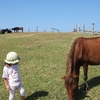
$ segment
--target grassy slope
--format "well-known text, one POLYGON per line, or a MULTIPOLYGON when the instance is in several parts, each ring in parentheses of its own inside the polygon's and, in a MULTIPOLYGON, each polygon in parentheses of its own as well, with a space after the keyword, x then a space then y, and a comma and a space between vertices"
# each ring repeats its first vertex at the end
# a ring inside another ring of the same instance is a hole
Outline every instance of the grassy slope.
MULTIPOLYGON (((93 37, 93 35, 85 34, 79 34, 53 33, 19 33, 17 34, 10 34, 0 35, 0 66, 1 64, 0 70, 0 74, 2 77, 3 62, 7 53, 11 51, 15 51, 16 52, 20 55, 21 59, 20 63, 19 64, 19 68, 24 86, 26 91, 26 100, 66 100, 67 96, 67 94, 66 90, 64 86, 64 82, 61 78, 65 73, 66 67, 66 63, 67 53, 73 40, 78 36, 93 37)), ((89 83, 90 89, 86 95, 87 96, 86 98, 84 93, 84 96, 80 88, 79 93, 80 91, 79 98, 81 100, 81 99, 88 100, 99 100, 100 96, 100 85, 99 87, 100 81, 100 77, 98 77, 100 74, 100 67, 94 67, 89 66, 89 83)), ((9 94, 5 88, 2 78, 1 77, 0 84, 0 100, 7 100, 9 94)), ((79 85, 80 85, 84 82, 83 80, 83 76, 82 67, 80 70, 80 80, 79 85)), ((16 96, 16 100, 21 100, 19 99, 19 95, 17 92, 16 96)))

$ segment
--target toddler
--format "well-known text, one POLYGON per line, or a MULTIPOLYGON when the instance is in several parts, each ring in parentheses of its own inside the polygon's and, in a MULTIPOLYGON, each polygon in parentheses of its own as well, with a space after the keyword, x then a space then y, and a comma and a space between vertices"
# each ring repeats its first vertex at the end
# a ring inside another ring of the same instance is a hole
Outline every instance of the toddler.
POLYGON ((9 52, 6 56, 6 57, 4 65, 2 77, 4 80, 5 85, 7 89, 7 91, 8 89, 10 93, 9 98, 9 100, 14 100, 15 93, 18 88, 18 90, 19 91, 21 98, 21 100, 24 100, 25 98, 25 91, 23 85, 22 86, 20 75, 18 69, 18 63, 20 59, 17 53, 15 52, 9 52))

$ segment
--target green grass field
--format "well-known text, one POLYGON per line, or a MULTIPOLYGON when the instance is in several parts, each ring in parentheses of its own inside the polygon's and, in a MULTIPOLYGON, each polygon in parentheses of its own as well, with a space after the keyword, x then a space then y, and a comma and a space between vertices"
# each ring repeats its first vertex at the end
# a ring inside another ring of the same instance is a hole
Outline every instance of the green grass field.
MULTIPOLYGON (((89 37, 95 37, 100 35, 85 34, 79 33, 74 34, 70 33, 16 33, 14 34, 8 34, 0 35, 0 73, 1 77, 0 82, 0 100, 8 100, 9 93, 6 89, 2 78, 2 72, 4 60, 6 56, 7 53, 11 51, 14 51, 18 53, 21 59, 19 63, 19 68, 23 84, 26 91, 26 99, 24 100, 66 100, 67 98, 67 93, 66 89, 64 85, 64 80, 61 79, 62 76, 65 75, 66 68, 66 64, 67 54, 69 49, 72 42, 75 38, 80 36, 89 37)), ((80 89, 80 85, 82 85, 84 81, 83 78, 83 71, 81 67, 80 71, 79 90, 79 95, 78 93, 79 99, 80 100, 100 100, 100 66, 89 66, 88 77, 88 81, 90 89, 89 90, 87 94, 85 94, 83 93, 81 87, 80 89)), ((18 92, 16 92, 15 100, 20 100, 20 97, 18 92)))

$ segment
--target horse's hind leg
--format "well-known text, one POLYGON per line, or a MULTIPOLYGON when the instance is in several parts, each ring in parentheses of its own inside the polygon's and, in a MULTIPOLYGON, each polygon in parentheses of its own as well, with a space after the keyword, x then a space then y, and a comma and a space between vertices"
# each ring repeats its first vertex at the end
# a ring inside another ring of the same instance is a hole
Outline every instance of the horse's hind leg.
POLYGON ((86 64, 83 64, 84 77, 85 84, 84 85, 84 90, 86 93, 89 87, 87 82, 88 76, 87 77, 88 69, 88 64, 84 63, 86 64))

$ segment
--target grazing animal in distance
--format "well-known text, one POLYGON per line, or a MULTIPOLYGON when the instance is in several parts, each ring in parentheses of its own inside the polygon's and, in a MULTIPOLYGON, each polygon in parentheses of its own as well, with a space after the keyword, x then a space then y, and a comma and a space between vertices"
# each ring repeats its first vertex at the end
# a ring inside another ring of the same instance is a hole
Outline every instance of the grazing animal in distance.
POLYGON ((23 27, 15 27, 11 29, 15 31, 13 32, 19 32, 20 29, 23 33, 23 27))
POLYGON ((12 31, 7 28, 6 29, 2 29, 0 33, 3 34, 8 33, 12 33, 12 31))

